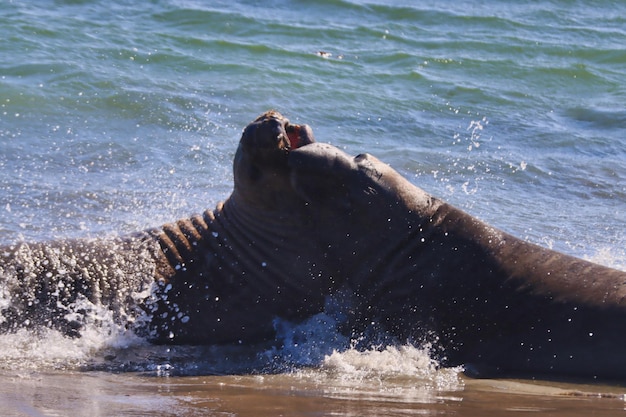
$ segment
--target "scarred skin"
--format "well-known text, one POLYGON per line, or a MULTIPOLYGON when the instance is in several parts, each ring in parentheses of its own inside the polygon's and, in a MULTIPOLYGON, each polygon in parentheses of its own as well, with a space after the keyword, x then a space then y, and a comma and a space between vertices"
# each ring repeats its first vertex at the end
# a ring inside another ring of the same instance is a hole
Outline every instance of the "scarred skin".
POLYGON ((133 304, 150 314, 135 326, 156 342, 200 344, 257 342, 274 336, 273 319, 301 320, 323 310, 325 297, 338 291, 351 294, 348 331, 359 332, 372 325, 403 342, 433 341, 444 365, 464 364, 477 375, 566 375, 625 379, 626 273, 587 262, 522 241, 492 227, 417 188, 384 163, 367 154, 352 157, 331 145, 315 143, 310 127, 293 125, 276 112, 267 112, 245 128, 234 162, 234 189, 230 197, 214 210, 142 233, 105 242, 74 240, 0 248, 0 294, 10 295, 11 303, 2 309, 5 331, 41 323, 79 335, 81 311, 68 315, 66 306, 84 296, 95 305, 106 305, 119 320, 138 320, 133 304))

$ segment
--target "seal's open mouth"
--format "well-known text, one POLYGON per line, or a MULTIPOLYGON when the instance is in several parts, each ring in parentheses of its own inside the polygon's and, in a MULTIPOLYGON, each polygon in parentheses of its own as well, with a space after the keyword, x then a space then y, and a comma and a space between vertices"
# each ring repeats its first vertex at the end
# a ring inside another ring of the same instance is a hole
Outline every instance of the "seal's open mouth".
POLYGON ((244 130, 242 138, 242 144, 249 146, 253 149, 271 151, 278 150, 287 153, 291 150, 297 149, 308 144, 315 142, 311 128, 307 125, 290 124, 289 120, 276 111, 268 111, 260 116, 250 124, 244 130))
POLYGON ((306 125, 302 126, 298 125, 293 125, 288 123, 284 126, 288 137, 290 149, 296 149, 307 144, 314 142, 314 140, 311 129, 306 125))

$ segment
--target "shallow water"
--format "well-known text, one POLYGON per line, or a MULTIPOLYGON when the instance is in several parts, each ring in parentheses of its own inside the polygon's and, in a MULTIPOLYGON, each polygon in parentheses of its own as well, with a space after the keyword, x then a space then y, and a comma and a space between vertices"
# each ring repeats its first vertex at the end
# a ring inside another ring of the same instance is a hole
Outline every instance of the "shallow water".
MULTIPOLYGON (((214 2, 159 0, 147 4, 121 1, 14 1, 0 3, 0 191, 0 244, 29 240, 112 235, 152 227, 211 207, 232 189, 231 163, 241 129, 259 113, 275 107, 296 122, 311 124, 318 140, 335 144, 350 153, 370 152, 398 169, 420 187, 521 238, 601 263, 625 269, 626 180, 626 4, 610 1, 581 2, 561 1, 540 2, 462 1, 444 5, 430 1, 327 1, 214 2)), ((594 385, 545 384, 471 380, 452 370, 442 378, 427 353, 406 345, 398 355, 377 355, 388 347, 380 346, 359 362, 359 352, 338 335, 328 317, 319 317, 299 328, 285 327, 280 345, 241 351, 177 349, 168 352, 150 346, 105 319, 74 341, 53 332, 0 335, 1 415, 66 415, 80 410, 92 415, 184 414, 257 415, 393 415, 420 414, 495 415, 538 412, 557 415, 610 414, 624 409, 622 397, 565 395, 558 389, 621 394, 622 387, 594 385), (227 373, 253 376, 202 376, 227 373)))
POLYGON ((128 373, 123 374, 58 372, 12 374, 0 374, 4 383, 0 387, 0 412, 4 416, 50 416, 59 415, 122 416, 150 415, 162 417, 169 416, 309 416, 313 415, 372 416, 440 415, 477 416, 526 415, 559 416, 617 415, 624 412, 624 390, 606 386, 524 381, 476 380, 460 378, 453 384, 434 385, 432 381, 406 377, 346 381, 340 378, 321 377, 318 373, 300 372, 290 374, 243 376, 154 377, 128 373))

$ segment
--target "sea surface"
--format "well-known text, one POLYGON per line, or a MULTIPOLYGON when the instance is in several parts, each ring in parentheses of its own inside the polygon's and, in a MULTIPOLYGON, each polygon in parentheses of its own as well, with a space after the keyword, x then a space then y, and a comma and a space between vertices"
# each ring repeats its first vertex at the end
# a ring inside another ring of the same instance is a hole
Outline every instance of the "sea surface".
MULTIPOLYGON (((214 207, 232 188, 231 162, 243 127, 262 112, 275 108, 296 123, 309 123, 318 141, 331 143, 352 154, 369 152, 391 165, 417 185, 501 229, 534 243, 626 270, 626 2, 601 0, 407 2, 396 0, 247 1, 5 0, 0 1, 0 244, 77 237, 104 237, 149 228, 214 207)), ((486 415, 605 415, 624 410, 626 387, 555 382, 474 380, 463 375, 460 369, 440 369, 424 346, 378 346, 359 351, 335 331, 332 317, 320 315, 296 328, 283 327, 283 345, 244 349, 213 347, 202 350, 155 347, 106 323, 94 324, 81 339, 68 339, 53 332, 0 335, 0 414, 9 416, 112 415, 291 415, 394 416, 419 414, 486 415), (298 334, 307 334, 307 343, 297 344, 298 334)))

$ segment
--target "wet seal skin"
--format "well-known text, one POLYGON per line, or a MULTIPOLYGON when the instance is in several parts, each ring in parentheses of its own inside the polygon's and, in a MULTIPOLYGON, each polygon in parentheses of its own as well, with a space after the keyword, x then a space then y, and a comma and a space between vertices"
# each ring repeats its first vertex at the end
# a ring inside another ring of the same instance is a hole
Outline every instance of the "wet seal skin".
POLYGON ((373 327, 401 343, 431 341, 443 365, 463 365, 476 376, 571 376, 626 379, 626 331, 626 273, 530 244, 492 227, 416 187, 383 162, 368 154, 351 156, 331 145, 316 142, 310 126, 293 124, 278 112, 268 111, 245 127, 233 162, 234 188, 229 198, 213 210, 154 229, 115 239, 21 243, 0 248, 0 293, 2 297, 0 331, 9 332, 23 328, 52 327, 78 337, 92 310, 105 307, 119 321, 156 343, 189 344, 248 343, 273 339, 275 318, 300 321, 322 311, 328 294, 348 294, 346 332, 356 336, 373 327))

